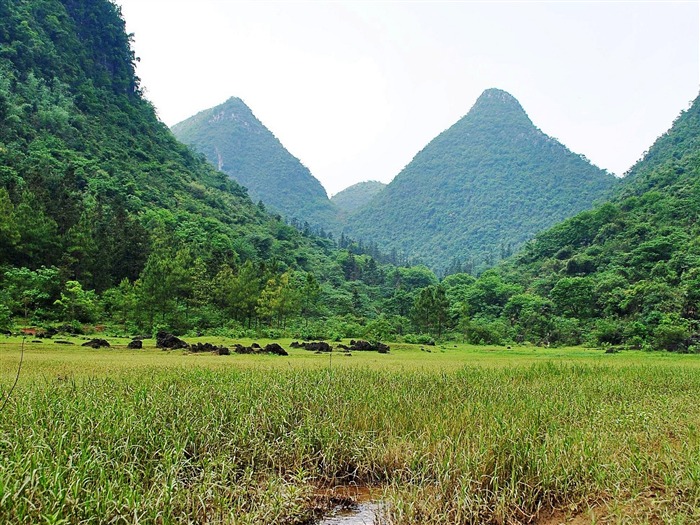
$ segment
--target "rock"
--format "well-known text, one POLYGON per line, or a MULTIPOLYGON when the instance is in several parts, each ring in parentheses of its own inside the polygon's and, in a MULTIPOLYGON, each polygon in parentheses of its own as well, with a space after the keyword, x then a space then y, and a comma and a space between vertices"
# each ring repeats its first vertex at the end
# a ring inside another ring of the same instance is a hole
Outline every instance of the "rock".
POLYGON ((374 342, 370 342, 361 340, 356 341, 351 339, 350 344, 350 350, 361 351, 376 351, 385 354, 389 352, 390 348, 389 346, 378 341, 374 342))
POLYGON ((37 343, 41 344, 44 342, 40 340, 33 340, 32 343, 37 343))
POLYGON ((82 344, 81 346, 93 348, 95 349, 102 348, 110 347, 111 346, 109 342, 103 339, 101 339, 95 338, 82 344))
POLYGON ((303 345, 296 341, 295 341, 290 344, 291 349, 292 348, 303 348, 303 345))
POLYGON ((55 344, 70 345, 74 345, 75 343, 69 341, 61 340, 55 340, 54 342, 55 344))
POLYGON ((247 347, 240 344, 235 344, 234 347, 234 352, 238 354, 252 354, 256 353, 254 349, 251 347, 247 347))
POLYGON ((318 342, 306 342, 302 343, 302 347, 310 351, 319 352, 323 353, 324 352, 331 352, 334 348, 324 341, 320 341, 318 342))
POLYGON ((142 349, 143 347, 143 343, 141 339, 135 339, 128 343, 127 348, 132 349, 142 349))
POLYGON ((266 353, 282 356, 289 356, 288 352, 282 348, 279 344, 275 343, 270 343, 262 350, 266 353))
POLYGON ((159 331, 156 336, 156 347, 164 349, 185 349, 189 348, 189 344, 184 341, 169 333, 163 331, 159 331))
POLYGON ((189 346, 190 352, 197 353, 206 352, 210 352, 214 353, 218 355, 230 355, 230 351, 227 347, 219 346, 214 345, 210 343, 196 343, 189 346))

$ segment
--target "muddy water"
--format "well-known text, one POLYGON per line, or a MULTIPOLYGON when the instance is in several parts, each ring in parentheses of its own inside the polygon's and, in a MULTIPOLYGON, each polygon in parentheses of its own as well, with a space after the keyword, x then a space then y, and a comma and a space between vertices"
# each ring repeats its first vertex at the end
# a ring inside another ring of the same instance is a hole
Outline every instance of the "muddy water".
POLYGON ((355 507, 347 509, 339 509, 320 521, 320 525, 375 525, 379 510, 379 504, 375 502, 360 503, 355 507))
POLYGON ((319 525, 374 525, 378 523, 378 519, 381 509, 381 505, 379 499, 381 495, 381 491, 374 490, 364 487, 344 487, 334 489, 332 492, 335 497, 339 496, 347 501, 353 502, 349 505, 346 503, 335 508, 325 517, 319 523, 319 525))

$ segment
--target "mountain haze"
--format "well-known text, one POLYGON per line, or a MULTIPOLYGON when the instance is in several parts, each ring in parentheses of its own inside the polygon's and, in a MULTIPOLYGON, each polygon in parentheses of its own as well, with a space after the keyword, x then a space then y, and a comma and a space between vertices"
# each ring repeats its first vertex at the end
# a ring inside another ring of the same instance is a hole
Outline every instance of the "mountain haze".
POLYGON ((175 136, 183 142, 192 146, 220 170, 245 187, 254 201, 260 200, 271 209, 284 215, 312 225, 327 228, 335 224, 337 212, 320 183, 300 161, 285 149, 278 139, 256 118, 248 106, 239 98, 231 98, 220 105, 203 111, 171 127, 175 136))
POLYGON ((516 99, 504 91, 490 88, 482 94, 467 115, 432 141, 367 205, 349 217, 346 232, 355 237, 378 242, 383 250, 396 249, 415 259, 424 261, 435 268, 445 268, 453 258, 467 262, 468 270, 491 265, 540 231, 571 215, 591 207, 594 201, 606 195, 615 182, 614 176, 596 167, 535 127, 516 99))

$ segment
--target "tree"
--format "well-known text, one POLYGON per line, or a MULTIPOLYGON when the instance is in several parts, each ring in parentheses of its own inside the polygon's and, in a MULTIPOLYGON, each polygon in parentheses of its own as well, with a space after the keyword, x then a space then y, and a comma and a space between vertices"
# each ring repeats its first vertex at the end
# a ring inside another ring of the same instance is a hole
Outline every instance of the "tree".
POLYGON ((95 320, 97 316, 97 304, 95 292, 91 290, 83 290, 82 285, 77 281, 67 281, 61 294, 61 298, 54 303, 60 308, 63 319, 69 321, 91 322, 95 320))
POLYGON ((319 302, 321 292, 321 288, 318 282, 312 273, 308 272, 306 276, 303 286, 300 293, 300 313, 304 320, 305 326, 308 327, 309 320, 317 317, 321 310, 319 302))
POLYGON ((59 272, 56 268, 48 268, 44 267, 34 270, 23 267, 21 268, 11 268, 5 272, 3 286, 6 297, 5 302, 15 314, 20 313, 27 319, 30 313, 41 308, 51 307, 58 296, 60 287, 59 272))
POLYGON ((449 309, 450 305, 447 299, 444 286, 439 285, 427 287, 421 290, 413 303, 412 318, 417 328, 421 331, 426 331, 438 338, 440 338, 448 324, 449 318, 449 309))

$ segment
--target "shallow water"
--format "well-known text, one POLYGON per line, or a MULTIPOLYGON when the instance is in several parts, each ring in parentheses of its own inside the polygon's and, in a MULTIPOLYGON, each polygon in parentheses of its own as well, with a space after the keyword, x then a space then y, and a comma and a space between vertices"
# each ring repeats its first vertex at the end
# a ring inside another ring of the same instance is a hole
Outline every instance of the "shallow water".
POLYGON ((320 525, 374 525, 379 509, 379 504, 375 502, 361 503, 351 509, 339 509, 320 521, 320 525))
POLYGON ((320 521, 318 525, 374 525, 377 521, 381 506, 379 499, 382 492, 365 487, 347 486, 345 487, 335 487, 331 492, 335 495, 350 499, 355 504, 338 506, 320 521))

